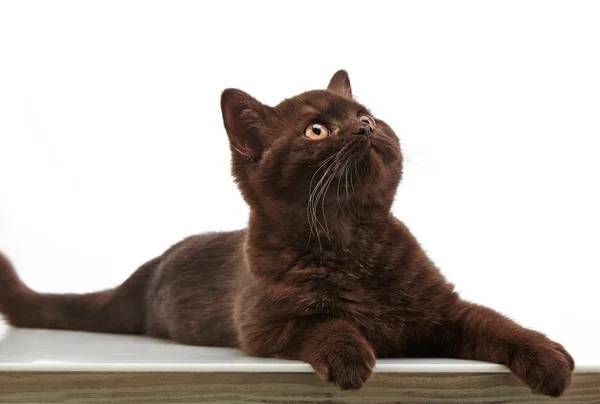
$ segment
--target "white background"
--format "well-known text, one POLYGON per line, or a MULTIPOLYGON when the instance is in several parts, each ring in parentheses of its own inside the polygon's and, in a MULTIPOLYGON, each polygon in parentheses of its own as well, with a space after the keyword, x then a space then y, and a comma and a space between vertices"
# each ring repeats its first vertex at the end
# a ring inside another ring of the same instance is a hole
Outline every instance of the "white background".
POLYGON ((392 126, 400 136, 406 159, 405 175, 393 212, 407 223, 445 274, 467 299, 486 304, 565 343, 581 363, 595 346, 598 330, 599 235, 600 39, 600 3, 583 1, 421 2, 149 2, 12 2, 0 2, 0 249, 12 258, 25 282, 38 291, 85 292, 117 285, 145 261, 189 234, 245 227, 248 212, 230 177, 228 148, 219 107, 220 92, 227 87, 240 87, 269 105, 308 89, 324 88, 336 69, 348 69, 356 97, 392 126))

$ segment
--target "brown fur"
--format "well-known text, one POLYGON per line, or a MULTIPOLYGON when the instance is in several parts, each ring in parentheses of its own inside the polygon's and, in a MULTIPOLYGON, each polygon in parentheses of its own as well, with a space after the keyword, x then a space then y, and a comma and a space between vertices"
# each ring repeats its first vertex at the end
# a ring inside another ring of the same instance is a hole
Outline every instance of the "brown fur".
POLYGON ((116 289, 81 295, 37 294, 22 284, 6 258, 0 256, 0 310, 12 325, 121 333, 145 334, 196 345, 239 347, 249 355, 296 359, 310 363, 323 380, 330 381, 343 389, 358 389, 370 376, 377 357, 443 357, 482 360, 504 364, 535 392, 558 397, 568 387, 575 362, 562 346, 539 333, 523 328, 491 309, 463 301, 428 258, 405 225, 389 213, 403 169, 399 141, 391 128, 379 119, 370 139, 358 116, 369 111, 354 100, 347 74, 342 70, 334 75, 327 90, 310 91, 286 100, 275 107, 267 107, 240 90, 224 90, 221 101, 225 127, 230 140, 233 172, 245 200, 251 208, 248 230, 189 237, 147 263, 116 289), (325 140, 311 141, 302 136, 305 127, 315 120, 328 126, 333 134, 325 140))

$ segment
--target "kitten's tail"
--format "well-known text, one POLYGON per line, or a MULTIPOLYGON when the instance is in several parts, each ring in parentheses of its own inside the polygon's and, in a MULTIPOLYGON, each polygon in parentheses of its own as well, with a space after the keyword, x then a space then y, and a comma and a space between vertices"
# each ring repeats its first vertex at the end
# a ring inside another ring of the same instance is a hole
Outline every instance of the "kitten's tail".
POLYGON ((115 333, 140 334, 145 332, 146 302, 146 293, 151 273, 159 262, 159 257, 143 265, 129 278, 122 284, 116 288, 88 294, 39 294, 27 287, 19 278, 9 260, 0 252, 0 311, 11 325, 18 327, 63 329, 115 333))

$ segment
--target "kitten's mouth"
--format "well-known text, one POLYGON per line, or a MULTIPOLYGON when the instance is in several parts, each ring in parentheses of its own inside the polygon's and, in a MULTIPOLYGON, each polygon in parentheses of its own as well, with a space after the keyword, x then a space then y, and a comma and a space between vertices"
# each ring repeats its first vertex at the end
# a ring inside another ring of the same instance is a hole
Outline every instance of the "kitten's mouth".
POLYGON ((340 161, 349 161, 356 164, 362 162, 369 154, 373 149, 373 142, 370 140, 357 139, 349 141, 339 152, 340 157, 340 161))

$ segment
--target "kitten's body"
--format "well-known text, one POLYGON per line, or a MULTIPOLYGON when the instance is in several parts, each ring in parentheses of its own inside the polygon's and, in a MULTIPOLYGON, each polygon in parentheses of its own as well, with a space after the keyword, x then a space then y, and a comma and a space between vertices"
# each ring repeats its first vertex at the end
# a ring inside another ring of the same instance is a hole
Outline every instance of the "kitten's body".
POLYGON ((312 91, 285 101, 273 109, 236 90, 225 90, 222 101, 225 126, 231 141, 234 175, 251 211, 248 230, 192 236, 143 266, 117 289, 85 295, 38 295, 21 283, 7 260, 0 256, 0 310, 14 326, 145 334, 189 344, 240 347, 246 354, 304 360, 311 364, 320 377, 345 389, 358 388, 370 377, 376 357, 436 356, 482 360, 505 364, 536 392, 557 396, 568 386, 574 361, 563 347, 538 333, 519 326, 494 311, 461 300, 420 247, 406 227, 391 215, 390 209, 401 174, 402 160, 398 141, 392 130, 381 120, 365 126, 366 109, 352 99, 349 82, 344 72, 337 72, 326 91, 312 91), (316 117, 334 129, 328 138, 309 133, 320 142, 310 142, 297 134, 316 117))

